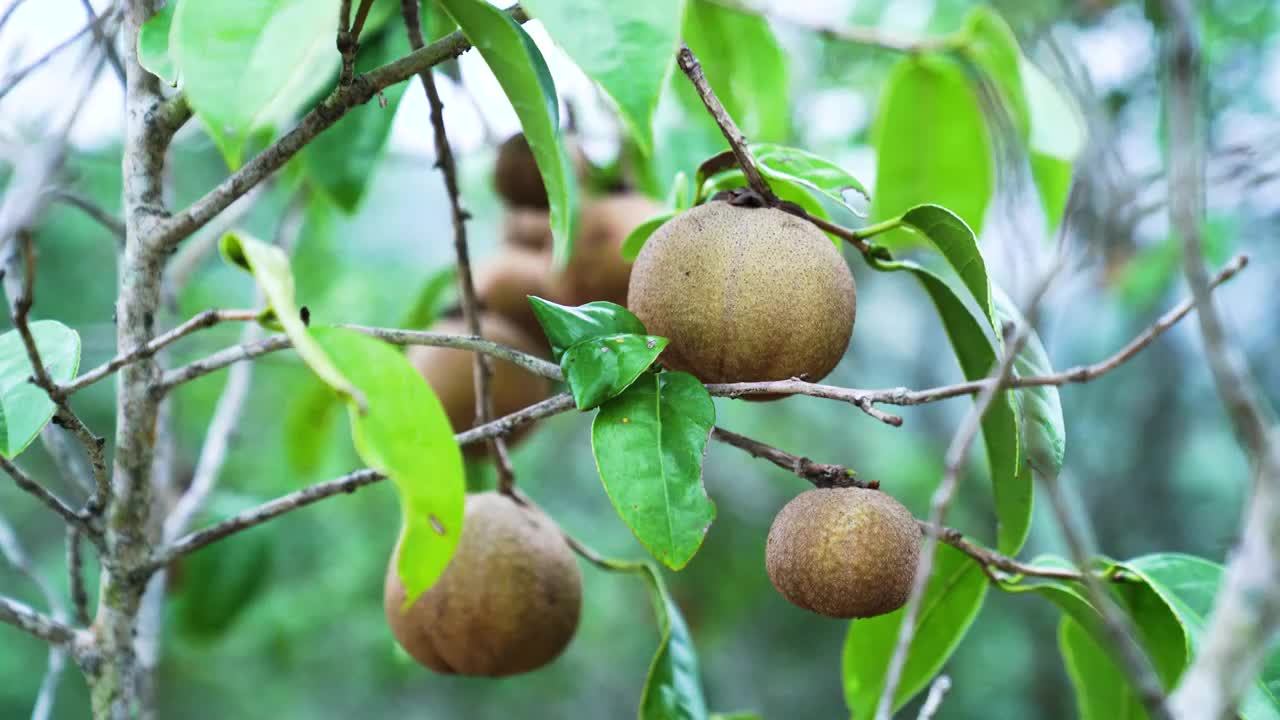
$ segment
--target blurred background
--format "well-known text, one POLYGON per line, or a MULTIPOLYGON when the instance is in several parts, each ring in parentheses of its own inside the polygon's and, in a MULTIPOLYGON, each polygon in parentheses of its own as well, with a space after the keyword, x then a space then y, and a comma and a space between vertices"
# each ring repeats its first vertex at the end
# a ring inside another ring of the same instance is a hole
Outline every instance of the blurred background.
MULTIPOLYGON (((171 574, 159 681, 162 718, 616 718, 633 716, 658 635, 641 581, 584 566, 585 612, 576 640, 558 661, 537 673, 496 681, 442 677, 424 671, 395 647, 382 616, 382 578, 399 519, 393 488, 385 483, 311 506, 192 556, 171 574)), ((1091 140, 1077 168, 1081 205, 1072 222, 1073 262, 1049 295, 1038 329, 1058 369, 1098 360, 1114 351, 1185 294, 1178 248, 1169 235, 1162 163, 1160 19, 1137 2, 996 0, 1029 56, 1078 100, 1091 140)), ((1092 383, 1062 389, 1068 439, 1064 483, 1104 553, 1120 558, 1174 550, 1222 561, 1236 530, 1248 473, 1204 368, 1194 321, 1183 323, 1128 365, 1092 383)), ((774 592, 763 569, 764 540, 773 514, 806 483, 733 448, 711 444, 704 477, 719 516, 688 569, 667 577, 695 638, 711 707, 755 711, 765 718, 846 717, 839 663, 848 624, 800 611, 774 592)), ((453 262, 447 200, 434 160, 425 98, 415 81, 399 106, 389 142, 358 208, 350 214, 285 172, 225 221, 266 239, 291 231, 299 299, 318 321, 400 326, 428 278, 453 262)), ((1280 7, 1269 0, 1205 0, 1197 4, 1203 23, 1211 115, 1208 243, 1215 266, 1237 251, 1252 254, 1251 268, 1217 295, 1273 405, 1280 400, 1280 244, 1280 7)), ((774 31, 786 53, 787 113, 779 140, 837 161, 873 190, 875 159, 868 137, 892 53, 822 39, 803 23, 856 24, 908 36, 953 31, 974 3, 963 0, 793 0, 775 3, 774 31)), ((846 406, 808 397, 763 404, 717 399, 719 424, 798 454, 852 467, 922 513, 943 467, 943 453, 968 400, 904 409, 905 426, 891 429, 846 406)), ((213 506, 199 523, 358 467, 344 425, 314 412, 312 380, 294 357, 281 353, 259 360, 213 506)), ((1057 611, 1038 597, 994 592, 946 670, 954 682, 940 718, 1074 718, 1072 691, 1056 649, 1057 611)), ((850 256, 859 291, 858 320, 849 354, 828 382, 852 387, 929 386, 962 379, 930 302, 908 276, 874 274, 850 256)), ((39 259, 34 317, 57 319, 80 331, 85 369, 114 356, 115 239, 78 210, 55 202, 35 230, 39 259)), ((570 532, 608 555, 635 558, 644 554, 602 491, 590 450, 590 416, 570 413, 545 421, 513 452, 521 486, 570 532)), ((498 252, 503 213, 490 181, 496 144, 519 128, 517 119, 479 56, 469 52, 442 81, 448 128, 459 158, 477 266, 498 252)), ((75 124, 61 186, 119 214, 123 91, 114 74, 102 72, 75 124)), ((0 186, 7 184, 24 149, 42 143, 87 73, 78 52, 51 61, 0 100, 0 186)), ((982 240, 995 282, 1018 298, 1028 291, 1050 242, 1012 198, 992 205, 982 240)), ((208 251, 212 227, 183 243, 190 280, 171 301, 165 326, 207 308, 250 307, 252 280, 208 251)), ((590 160, 606 164, 619 153, 619 127, 601 97, 533 22, 527 27, 541 46, 590 160)), ((23 66, 85 24, 79 0, 23 2, 0 31, 0 78, 23 66)), ((0 628, 0 718, 26 717, 45 669, 46 647, 11 628, 0 628)), ((180 131, 167 167, 171 209, 196 199, 227 174, 226 166, 197 121, 180 131)), ((65 583, 63 529, 28 497, 3 481, 0 509, 58 588, 65 583)), ((171 400, 179 451, 175 471, 190 474, 226 377, 225 370, 183 387, 171 400)), ((659 111, 660 179, 693 167, 718 149, 676 103, 664 102, 659 111)), ((976 452, 950 523, 990 540, 992 523, 982 454, 976 452)), ((114 388, 105 381, 74 397, 76 409, 97 432, 111 438, 114 388)), ((177 343, 164 362, 178 365, 239 341, 240 328, 218 327, 177 343)), ((70 669, 59 687, 55 717, 87 717, 85 683, 70 669)), ((1024 558, 1063 550, 1052 517, 1039 508, 1024 558)), ((42 600, 26 578, 0 563, 0 591, 36 605, 42 600)), ((38 442, 20 460, 30 472, 68 494, 38 442)), ((480 487, 492 471, 478 465, 469 472, 480 487)))

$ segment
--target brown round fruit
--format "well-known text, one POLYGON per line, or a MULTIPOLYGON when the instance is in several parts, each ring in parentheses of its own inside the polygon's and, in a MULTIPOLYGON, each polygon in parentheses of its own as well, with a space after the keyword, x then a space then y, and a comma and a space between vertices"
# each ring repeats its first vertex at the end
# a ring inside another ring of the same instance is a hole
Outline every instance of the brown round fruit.
POLYGON ((468 496, 462 533, 455 555, 437 582, 404 611, 405 591, 397 571, 400 546, 393 553, 384 582, 384 611, 393 634, 400 645, 423 666, 440 673, 483 676, 505 676, 531 671, 550 663, 567 647, 579 623, 582 590, 580 569, 554 521, 542 511, 494 491, 468 496))
POLYGON ((510 206, 519 207, 548 208, 548 200, 544 184, 535 159, 524 134, 516 134, 505 141, 499 146, 494 171, 495 190, 510 206))
POLYGON ((502 231, 503 240, 507 245, 537 252, 549 253, 553 246, 553 236, 550 225, 549 211, 545 209, 512 207, 504 212, 502 231))
POLYGON ((478 299, 486 310, 497 314, 519 326, 532 339, 540 340, 545 336, 528 299, 529 295, 548 296, 548 277, 550 273, 550 258, 549 254, 511 247, 483 263, 475 274, 475 287, 478 299))
POLYGON ((705 382, 742 382, 776 380, 798 377, 817 382, 837 365, 848 346, 853 327, 856 302, 854 280, 842 256, 830 240, 811 223, 777 209, 739 207, 718 201, 696 207, 663 224, 647 241, 633 265, 627 304, 651 333, 671 340, 661 358, 672 369, 689 371, 705 382))
MULTIPOLYGON (((440 400, 455 432, 460 432, 473 427, 475 416, 475 398, 473 378, 473 352, 439 347, 413 346, 407 352, 408 359, 430 384, 440 400)), ((543 400, 551 393, 549 381, 507 361, 493 359, 492 392, 496 416, 501 417, 543 400)), ((530 354, 540 353, 535 341, 511 322, 494 313, 481 313, 482 337, 530 354)), ((439 322, 431 329, 444 333, 466 335, 470 332, 461 318, 450 318, 439 322)), ((468 457, 482 457, 487 451, 487 443, 473 443, 463 448, 468 457)), ((526 433, 532 425, 526 424, 507 437, 513 443, 526 433)))
POLYGON ((766 544, 766 569, 775 588, 792 604, 834 618, 865 618, 892 612, 905 604, 911 590, 919 559, 921 532, 915 519, 901 503, 881 491, 859 488, 810 489, 790 501, 775 517, 766 544))
POLYGON ((646 197, 636 193, 619 193, 594 199, 584 204, 580 216, 579 227, 570 259, 562 271, 552 280, 553 293, 561 302, 571 305, 579 305, 598 300, 609 301, 622 305, 626 304, 632 264, 622 258, 621 248, 628 235, 639 225, 662 212, 662 208, 646 197))

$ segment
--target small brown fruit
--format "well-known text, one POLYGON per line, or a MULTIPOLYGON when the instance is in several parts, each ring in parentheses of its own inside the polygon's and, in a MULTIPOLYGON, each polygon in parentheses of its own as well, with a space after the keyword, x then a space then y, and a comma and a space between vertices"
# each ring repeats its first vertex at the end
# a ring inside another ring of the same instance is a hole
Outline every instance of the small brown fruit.
POLYGON ((853 278, 840 252, 823 233, 807 221, 777 209, 738 207, 717 200, 694 208, 663 224, 644 245, 633 267, 627 304, 651 333, 671 340, 662 361, 672 369, 689 371, 705 382, 749 382, 802 377, 812 382, 822 379, 838 364, 848 346, 854 323, 856 299, 853 278))
MULTIPOLYGON (((413 346, 407 352, 408 358, 433 388, 440 400, 455 432, 460 432, 473 427, 475 416, 475 396, 473 378, 473 352, 439 347, 413 346)), ((491 384, 496 416, 501 417, 545 399, 550 393, 549 381, 507 361, 494 359, 492 363, 494 371, 491 384)), ((481 318, 482 337, 530 354, 539 354, 538 344, 511 322, 494 313, 482 313, 481 318)), ((463 319, 449 318, 438 323, 431 329, 450 334, 470 334, 463 319)), ((473 443, 463 448, 468 457, 483 457, 487 448, 487 443, 473 443)), ((508 437, 509 441, 515 441, 524 435, 532 425, 525 424, 508 437)))
POLYGON ((548 254, 513 247, 505 249, 496 256, 482 264, 475 275, 475 285, 478 299, 487 310, 499 315, 515 324, 533 340, 540 340, 545 336, 528 299, 530 295, 544 297, 548 295, 548 280, 551 260, 548 254))
POLYGON ((502 235, 505 244, 536 252, 549 253, 553 246, 553 236, 550 225, 549 211, 545 209, 512 207, 506 210, 503 218, 502 235))
POLYGON ((525 136, 521 134, 517 134, 504 141, 498 148, 494 174, 495 188, 500 196, 510 205, 516 207, 548 208, 548 200, 546 190, 532 151, 525 136))
POLYGON ((400 551, 399 544, 393 553, 384 582, 384 611, 393 634, 401 646, 423 666, 440 673, 485 676, 507 676, 535 670, 551 662, 567 647, 579 623, 582 590, 580 568, 554 522, 542 511, 494 491, 468 496, 462 533, 456 553, 439 580, 404 611, 405 591, 396 569, 400 551))
POLYGON ((553 293, 559 301, 573 306, 600 300, 626 305, 632 263, 623 259, 621 249, 628 235, 639 225, 662 212, 662 208, 646 197, 636 193, 619 193, 596 198, 585 203, 581 212, 578 232, 569 261, 552 283, 553 293))
POLYGON ((882 491, 859 488, 812 489, 794 498, 777 514, 769 533, 766 548, 766 569, 775 588, 792 604, 834 618, 865 618, 892 612, 905 604, 911 590, 918 563, 921 533, 917 522, 904 505, 882 491))

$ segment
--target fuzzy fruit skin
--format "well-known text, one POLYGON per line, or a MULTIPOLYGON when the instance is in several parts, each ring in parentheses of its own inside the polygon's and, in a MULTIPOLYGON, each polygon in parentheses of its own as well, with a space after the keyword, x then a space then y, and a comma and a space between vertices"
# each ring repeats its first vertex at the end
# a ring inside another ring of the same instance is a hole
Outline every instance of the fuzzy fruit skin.
POLYGON ((664 223, 647 241, 633 265, 627 304, 651 333, 671 340, 661 359, 670 368, 690 372, 705 382, 751 382, 802 377, 816 383, 837 365, 849 345, 855 314, 856 298, 853 277, 839 251, 821 231, 806 221, 777 209, 737 207, 717 200, 694 208, 664 223))
POLYGON ((810 489, 793 499, 778 513, 769 532, 766 548, 766 569, 773 585, 790 603, 826 616, 837 618, 866 618, 891 612, 903 606, 910 594, 919 559, 921 535, 917 522, 906 507, 882 491, 859 488, 810 489))
POLYGON ((540 341, 544 338, 542 329, 528 300, 529 295, 544 297, 548 295, 548 282, 551 259, 548 254, 509 246, 481 264, 475 274, 475 286, 478 300, 487 311, 498 314, 516 325, 533 340, 540 341))
POLYGON ((406 595, 396 569, 400 548, 393 553, 384 582, 384 612, 396 641, 421 664, 439 673, 497 677, 529 672, 550 663, 567 647, 577 629, 581 608, 581 572, 573 555, 552 519, 536 507, 524 505, 494 491, 468 496, 462 533, 456 554, 436 584, 422 594, 407 611, 401 611, 406 595))
POLYGON ((582 207, 578 235, 575 239, 571 257, 563 270, 552 281, 553 294, 565 304, 579 305, 594 301, 607 301, 626 306, 632 263, 622 258, 621 248, 628 235, 639 225, 662 212, 662 208, 648 198, 638 193, 619 193, 588 200, 582 207))
MULTIPOLYGON (((455 432, 461 432, 473 427, 475 416, 475 395, 473 377, 473 352, 438 347, 414 346, 407 351, 408 359, 433 388, 440 400, 455 432)), ((496 417, 504 416, 545 399, 551 392, 550 382, 511 363, 494 358, 493 364, 492 392, 496 417)), ((481 332, 485 338, 530 354, 540 354, 538 344, 511 322, 494 313, 481 313, 481 332)), ((440 321, 430 329, 440 332, 463 335, 470 334, 465 322, 458 317, 440 321)), ((464 448, 464 453, 471 458, 483 457, 488 451, 488 443, 473 443, 464 448)), ((525 424, 508 436, 508 442, 515 442, 527 433, 533 424, 525 424)))

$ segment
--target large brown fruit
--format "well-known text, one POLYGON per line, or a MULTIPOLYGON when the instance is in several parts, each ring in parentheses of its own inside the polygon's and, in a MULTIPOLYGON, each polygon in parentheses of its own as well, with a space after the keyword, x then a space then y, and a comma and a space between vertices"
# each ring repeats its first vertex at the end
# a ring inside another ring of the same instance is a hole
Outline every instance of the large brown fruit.
POLYGON ((802 377, 812 382, 822 379, 837 365, 847 348, 853 328, 856 301, 853 277, 835 245, 811 223, 777 209, 739 207, 717 201, 693 208, 662 225, 647 241, 633 265, 627 306, 641 319, 649 332, 671 340, 661 359, 672 369, 689 371, 705 382, 748 382, 802 377))
MULTIPOLYGON (((439 347, 415 346, 408 350, 407 357, 433 388, 440 400, 455 432, 460 432, 473 427, 475 416, 475 398, 473 378, 473 352, 439 347)), ((545 399, 550 393, 549 381, 507 361, 494 359, 491 389, 497 418, 509 414, 545 399)), ((481 332, 485 338, 530 354, 539 354, 538 344, 511 322, 494 313, 481 313, 481 332)), ((464 335, 470 332, 461 318, 450 318, 439 322, 432 329, 439 332, 464 335)), ((463 448, 469 458, 481 457, 486 451, 487 443, 473 443, 463 448)), ((532 426, 525 424, 508 437, 509 441, 519 440, 532 426)))
POLYGON ((548 208, 548 198, 544 184, 533 154, 524 134, 516 134, 505 141, 499 146, 494 171, 494 182, 496 191, 509 205, 517 207, 548 208))
POLYGON ((548 293, 548 283, 551 259, 548 254, 512 247, 503 249, 499 254, 483 263, 475 274, 475 287, 478 299, 486 309, 514 323, 532 339, 537 341, 545 337, 527 297, 531 295, 546 297, 548 293))
POLYGON ((662 208, 646 197, 636 193, 619 193, 590 200, 583 206, 571 257, 565 267, 553 280, 552 287, 558 302, 575 305, 601 300, 626 305, 632 264, 622 258, 621 248, 628 235, 639 225, 662 212, 662 208))
POLYGON ((791 500, 774 519, 766 544, 766 569, 775 588, 791 603, 823 615, 839 618, 866 618, 891 612, 904 605, 910 593, 919 560, 921 532, 912 514, 897 500, 878 490, 857 488, 812 489, 791 500))
POLYGON ((502 235, 503 241, 508 245, 532 251, 549 253, 553 245, 553 236, 550 225, 550 215, 547 209, 511 207, 507 209, 503 216, 502 235))
POLYGON ((439 580, 406 611, 401 608, 407 595, 396 570, 400 548, 393 553, 384 582, 384 611, 393 634, 401 646, 422 665, 439 673, 501 677, 534 670, 554 660, 571 641, 579 621, 582 593, 580 568, 554 522, 544 512, 492 491, 467 497, 463 529, 457 551, 439 580))

